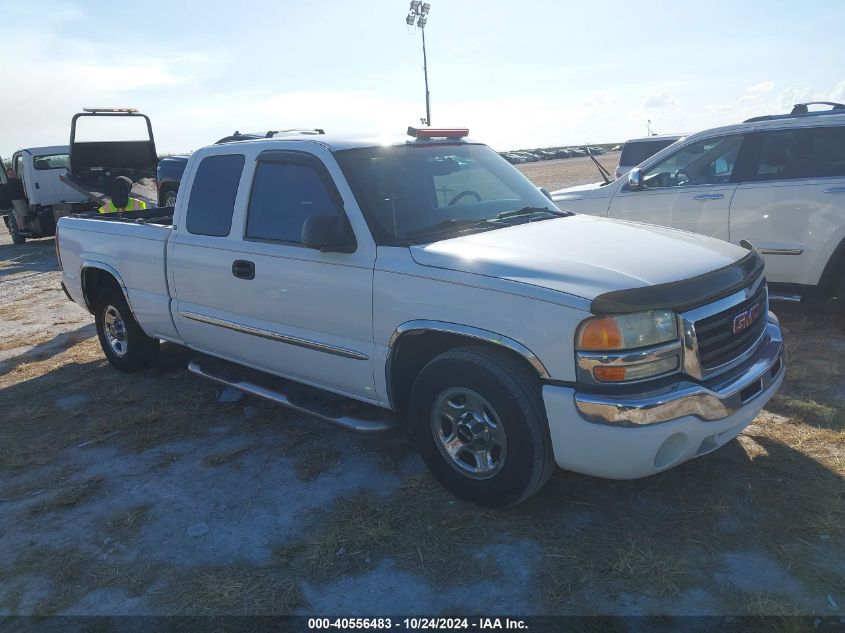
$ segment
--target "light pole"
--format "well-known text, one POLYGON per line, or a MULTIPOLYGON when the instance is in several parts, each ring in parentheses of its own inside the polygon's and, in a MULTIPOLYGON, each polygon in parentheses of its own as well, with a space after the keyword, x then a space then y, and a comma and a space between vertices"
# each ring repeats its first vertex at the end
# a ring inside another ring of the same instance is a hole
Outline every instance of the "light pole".
POLYGON ((426 117, 423 123, 429 127, 431 123, 430 110, 430 98, 427 73, 427 62, 425 42, 425 28, 430 7, 430 3, 424 3, 419 0, 411 0, 409 12, 406 18, 406 24, 412 26, 416 25, 420 30, 422 37, 425 87, 426 117))

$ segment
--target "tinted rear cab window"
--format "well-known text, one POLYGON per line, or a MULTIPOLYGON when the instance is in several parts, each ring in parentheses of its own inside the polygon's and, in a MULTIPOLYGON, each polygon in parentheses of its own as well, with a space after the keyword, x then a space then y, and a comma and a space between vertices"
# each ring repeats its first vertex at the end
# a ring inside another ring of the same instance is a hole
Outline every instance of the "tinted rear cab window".
POLYGON ((244 164, 245 157, 241 154, 214 155, 202 159, 195 175, 189 198, 186 222, 187 229, 191 234, 213 236, 228 236, 231 227, 234 204, 244 164))

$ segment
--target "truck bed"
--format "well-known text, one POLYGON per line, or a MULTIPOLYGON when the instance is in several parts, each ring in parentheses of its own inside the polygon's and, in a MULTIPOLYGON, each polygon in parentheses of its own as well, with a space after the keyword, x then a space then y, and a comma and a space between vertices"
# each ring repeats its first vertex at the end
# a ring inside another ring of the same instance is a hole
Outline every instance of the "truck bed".
POLYGON ((57 238, 65 284, 74 301, 86 306, 82 282, 83 270, 89 267, 102 269, 112 274, 125 289, 132 311, 148 335, 172 340, 179 339, 170 312, 170 296, 166 270, 166 247, 172 228, 173 208, 154 208, 145 210, 110 214, 90 213, 64 217, 58 223, 57 238))

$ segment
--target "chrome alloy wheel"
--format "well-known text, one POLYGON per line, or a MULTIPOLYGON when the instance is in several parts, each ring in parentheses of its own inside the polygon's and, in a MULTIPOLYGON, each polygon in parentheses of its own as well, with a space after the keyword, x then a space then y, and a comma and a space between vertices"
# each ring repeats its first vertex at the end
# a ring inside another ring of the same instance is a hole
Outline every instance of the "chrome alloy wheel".
POLYGON ((119 311, 112 305, 107 305, 105 309, 103 318, 105 338, 112 352, 118 357, 124 357, 127 353, 128 349, 126 328, 122 317, 119 311))
POLYGON ((507 453, 507 440, 505 430, 496 411, 488 401, 475 391, 461 386, 444 390, 435 399, 431 417, 431 428, 437 446, 450 465, 463 474, 475 479, 487 479, 497 474, 504 464, 507 453))

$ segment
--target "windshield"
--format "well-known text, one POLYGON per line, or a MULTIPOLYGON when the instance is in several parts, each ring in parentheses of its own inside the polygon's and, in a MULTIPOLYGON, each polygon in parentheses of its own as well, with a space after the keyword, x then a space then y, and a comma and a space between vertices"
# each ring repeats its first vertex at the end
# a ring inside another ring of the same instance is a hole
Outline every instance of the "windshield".
POLYGON ((444 144, 414 145, 336 151, 335 156, 352 188, 376 240, 381 244, 420 243, 468 232, 486 230, 563 215, 543 193, 505 160, 487 146, 470 144, 450 145, 444 144))
POLYGON ((619 165, 630 166, 634 166, 638 165, 661 150, 676 142, 675 140, 669 139, 663 139, 661 140, 637 141, 625 143, 622 150, 619 161, 619 165))
POLYGON ((45 170, 61 168, 67 168, 68 164, 68 154, 55 154, 51 155, 43 155, 35 156, 33 162, 35 170, 45 170))

